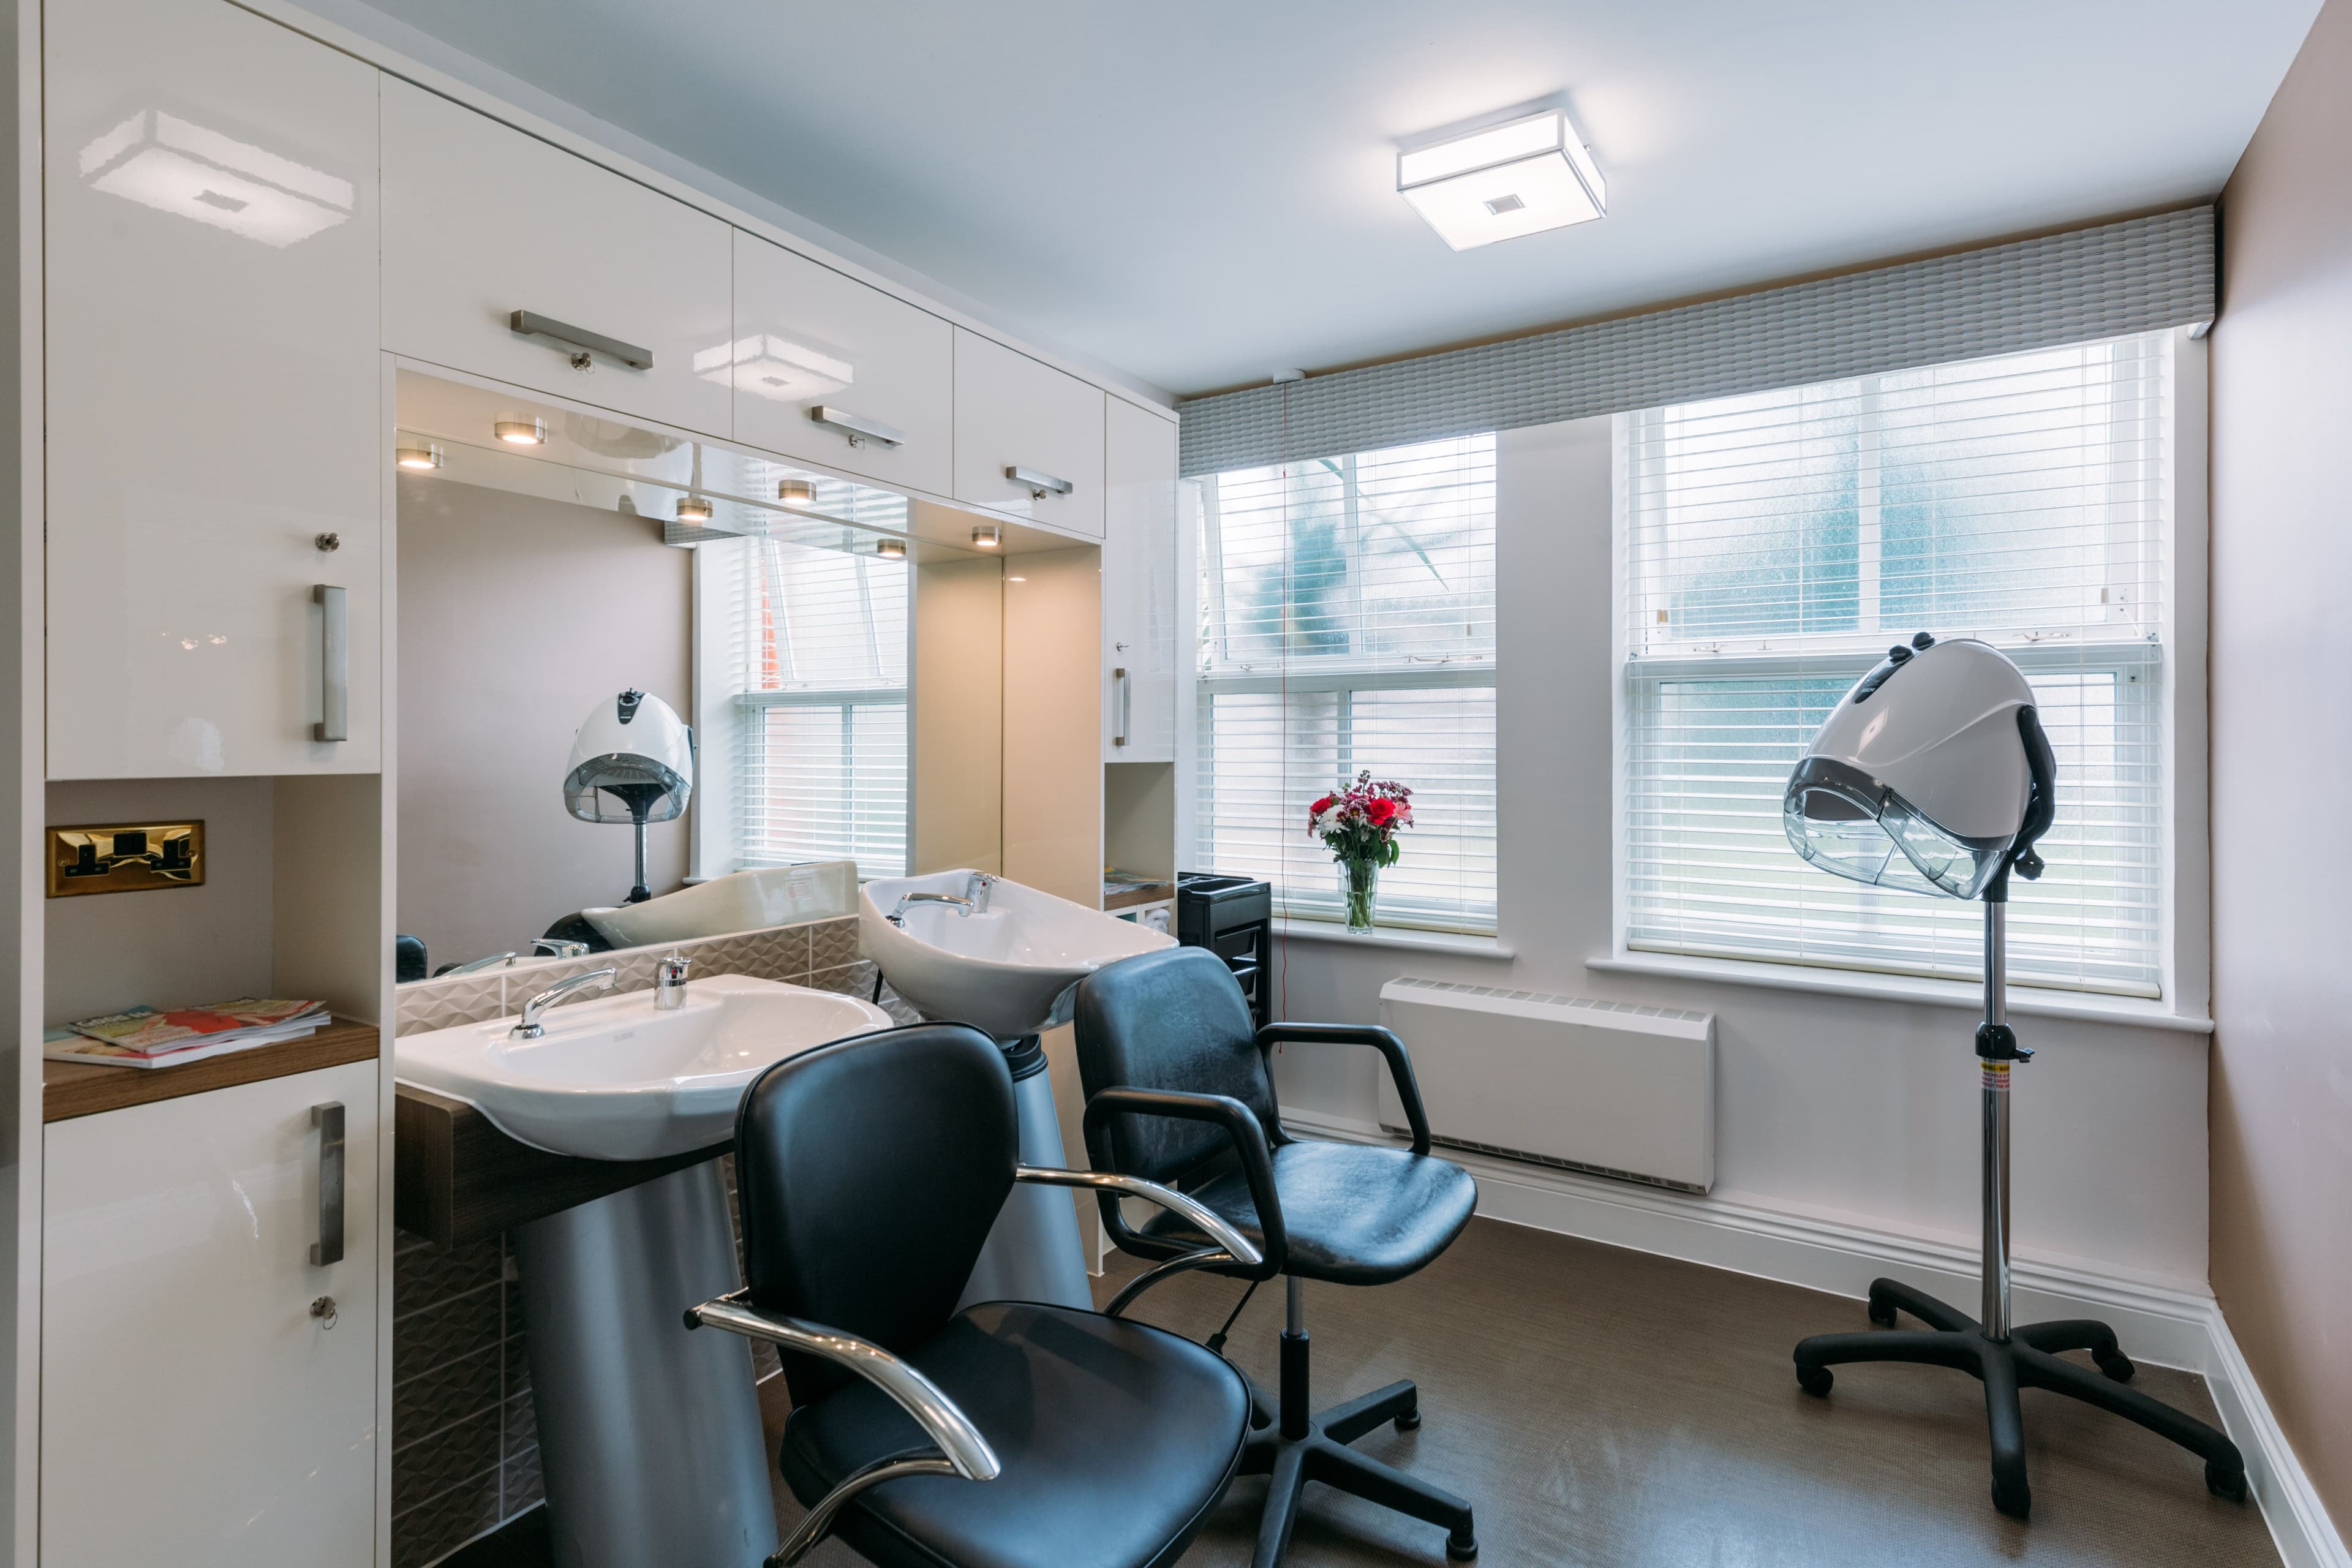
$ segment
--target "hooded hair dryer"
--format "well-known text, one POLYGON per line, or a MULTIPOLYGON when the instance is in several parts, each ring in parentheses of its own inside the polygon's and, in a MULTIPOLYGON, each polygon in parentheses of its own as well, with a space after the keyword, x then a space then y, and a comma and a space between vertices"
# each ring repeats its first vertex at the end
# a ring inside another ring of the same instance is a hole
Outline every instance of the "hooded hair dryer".
POLYGON ((695 764, 692 731, 666 702, 633 688, 593 710, 577 732, 563 783, 564 804, 572 816, 589 822, 631 825, 635 829, 635 881, 625 903, 642 902, 651 898, 647 876, 647 827, 650 823, 675 820, 684 814, 692 792, 695 764))
POLYGON ((1925 632, 1893 648, 1838 704, 1791 774, 1783 799, 1783 826, 1791 847, 1812 866, 1859 883, 1985 903, 1984 1016, 1975 1035, 1980 1091, 1983 1252, 1979 1320, 1895 1279, 1877 1279, 1869 1287, 1868 1317, 1885 1330, 1904 1311, 1927 1325, 1926 1332, 1817 1334, 1795 1348, 1796 1375, 1806 1393, 1828 1395, 1833 1363, 1900 1361, 1966 1370, 1986 1385, 1994 1506, 2021 1520, 2030 1511, 2019 1389, 2036 1386, 2091 1404, 2138 1423, 2205 1458, 2207 1485, 2216 1494, 2243 1501, 2247 1489, 2241 1452, 2221 1431, 2121 1384, 2136 1372, 2107 1325, 2082 1320, 2011 1327, 2010 1123, 2011 1069, 2031 1058, 2006 1022, 2005 915, 2011 871, 2031 881, 2044 869, 2034 846, 2054 820, 2056 764, 2026 678, 2004 654, 1979 640, 1937 641, 1925 632), (2096 1372, 2058 1356, 2068 1350, 2091 1352, 2096 1372))

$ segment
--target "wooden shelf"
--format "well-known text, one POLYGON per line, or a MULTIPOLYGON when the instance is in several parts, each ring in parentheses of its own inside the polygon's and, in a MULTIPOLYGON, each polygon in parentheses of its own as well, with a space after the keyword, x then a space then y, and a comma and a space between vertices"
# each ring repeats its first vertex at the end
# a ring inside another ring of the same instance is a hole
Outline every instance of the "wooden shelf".
POLYGON ((1114 887, 1107 884, 1104 891, 1102 907, 1106 911, 1168 901, 1175 896, 1176 889, 1174 883, 1162 881, 1114 887))
POLYGON ((43 1121, 50 1122, 377 1058, 384 1038, 379 1026, 336 1018, 309 1037, 153 1069, 124 1068, 44 1059, 43 1121))

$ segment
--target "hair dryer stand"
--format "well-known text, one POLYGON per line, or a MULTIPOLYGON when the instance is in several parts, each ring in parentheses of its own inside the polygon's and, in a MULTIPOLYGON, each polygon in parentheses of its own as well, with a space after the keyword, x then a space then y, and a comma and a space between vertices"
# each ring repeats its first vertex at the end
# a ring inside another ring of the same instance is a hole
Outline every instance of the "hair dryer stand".
POLYGON ((1869 1288, 1868 1316, 1883 1331, 1811 1336, 1794 1349, 1796 1376, 1806 1393, 1824 1397, 1832 1391, 1833 1364, 1878 1362, 1937 1365, 1969 1373, 1983 1384, 1990 1433, 1991 1497, 2000 1513, 2024 1520, 2031 1510, 2020 1399, 2021 1388, 2038 1388, 2077 1399, 2138 1424, 2205 1458, 2207 1488, 2218 1496, 2242 1502, 2247 1494, 2243 1458, 2221 1431, 2125 1385, 2136 1372, 2109 1326, 2085 1319, 2011 1327, 2010 1082, 2013 1066, 2030 1058, 2005 1022, 2006 868, 1985 894, 1985 1016, 1975 1039, 1981 1064, 1983 1231, 1981 1321, 1895 1279, 1875 1279, 1869 1288), (1925 1331, 1891 1331, 1901 1312, 1929 1325, 1925 1331), (2096 1371, 2060 1358, 2065 1351, 2090 1351, 2096 1371))

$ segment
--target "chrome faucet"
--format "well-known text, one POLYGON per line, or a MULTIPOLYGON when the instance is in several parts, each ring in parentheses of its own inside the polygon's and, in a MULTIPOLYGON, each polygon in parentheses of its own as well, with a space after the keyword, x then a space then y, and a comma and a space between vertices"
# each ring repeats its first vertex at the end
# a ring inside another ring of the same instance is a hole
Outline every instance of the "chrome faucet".
POLYGON ((891 912, 886 917, 892 924, 903 927, 903 916, 909 906, 919 904, 942 904, 958 908, 960 918, 988 913, 992 889, 998 879, 986 873, 973 872, 968 883, 966 895, 928 891, 917 891, 902 894, 891 912))
POLYGON ((655 971, 653 1005, 657 1012, 683 1009, 687 997, 687 984, 690 961, 680 953, 674 952, 657 962, 655 971))
POLYGON ((901 895, 892 911, 886 917, 892 924, 903 927, 905 911, 911 906, 920 904, 942 904, 956 907, 960 915, 967 917, 976 911, 973 899, 950 894, 927 891, 916 891, 901 895))
POLYGON ((519 956, 515 951, 509 951, 444 967, 435 978, 470 974, 509 964, 519 956))
POLYGON ((537 1039, 544 1037, 545 1029, 539 1020, 548 1009, 575 992, 592 988, 600 989, 609 986, 616 976, 616 968, 609 965, 560 981, 524 1003, 519 1022, 509 1030, 509 1037, 516 1039, 537 1039))

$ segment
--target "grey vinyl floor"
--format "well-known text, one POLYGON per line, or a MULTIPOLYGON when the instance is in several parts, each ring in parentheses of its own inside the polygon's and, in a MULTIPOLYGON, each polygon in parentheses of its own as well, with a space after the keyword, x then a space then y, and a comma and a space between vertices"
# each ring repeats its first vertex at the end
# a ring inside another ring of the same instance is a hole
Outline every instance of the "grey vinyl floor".
MULTIPOLYGON (((1590 1564, 1596 1568, 1971 1568, 1978 1564, 2222 1568, 2280 1563, 2259 1510, 2210 1497, 2199 1461, 2140 1429, 2037 1390, 2024 1395, 2034 1514, 2027 1524, 2003 1519, 1990 1504, 1979 1384, 1961 1373, 1923 1367, 1843 1367, 1827 1401, 1801 1394, 1790 1374, 1790 1348, 1804 1334, 1866 1327, 1860 1302, 1483 1219, 1416 1278, 1376 1289, 1307 1286, 1318 1409, 1403 1376, 1419 1381, 1423 1426, 1406 1436, 1383 1426, 1357 1446, 1473 1500, 1485 1565, 1590 1564)), ((1287 1561, 1295 1568, 1444 1563, 1442 1531, 1311 1485, 1287 1561)), ((1239 1297, 1239 1284, 1192 1275, 1155 1288, 1132 1314, 1197 1339, 1213 1332, 1239 1297)), ((1183 1561, 1186 1568, 1248 1563, 1264 1481, 1240 1479, 1183 1561)), ((1226 1353, 1271 1388, 1283 1308, 1279 1282, 1260 1289, 1236 1326, 1226 1353)), ((2215 1414, 2200 1378, 2145 1366, 2136 1385, 2212 1421, 2215 1414)), ((833 1568, 860 1561, 830 1541, 805 1561, 833 1568)), ((780 1379, 765 1385, 772 1428, 786 1414, 780 1379)), ((1133 1266, 1115 1258, 1102 1296, 1133 1266)), ((779 1512, 788 1523, 800 1510, 779 1488, 779 1512)))

